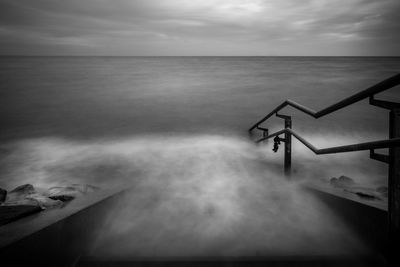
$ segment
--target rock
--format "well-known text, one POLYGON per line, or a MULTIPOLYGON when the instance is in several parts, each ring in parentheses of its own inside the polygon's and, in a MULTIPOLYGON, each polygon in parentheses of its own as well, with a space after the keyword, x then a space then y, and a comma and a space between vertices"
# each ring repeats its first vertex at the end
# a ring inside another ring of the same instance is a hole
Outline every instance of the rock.
POLYGON ((336 177, 330 179, 330 184, 335 187, 343 188, 350 187, 354 185, 354 180, 346 176, 343 175, 338 178, 334 178, 336 177))
POLYGON ((81 196, 99 189, 98 187, 86 184, 73 184, 69 186, 61 186, 49 188, 48 193, 48 197, 54 200, 60 200, 64 202, 73 200, 77 197, 81 196))
POLYGON ((35 191, 34 187, 30 184, 25 184, 20 186, 19 186, 14 189, 10 191, 10 193, 14 193, 25 194, 35 193, 35 191))
POLYGON ((99 187, 88 184, 72 184, 71 187, 73 187, 77 190, 78 190, 84 194, 90 193, 96 191, 100 189, 99 187))
POLYGON ((52 199, 44 195, 37 193, 33 186, 29 184, 24 184, 26 185, 19 186, 13 190, 8 193, 6 200, 2 205, 7 206, 36 206, 42 209, 52 208, 57 207, 61 207, 64 203, 61 201, 52 199))
POLYGON ((19 199, 7 200, 6 202, 2 203, 2 206, 36 206, 40 208, 41 208, 40 205, 37 200, 33 199, 26 198, 23 198, 19 199))
POLYGON ((59 200, 64 202, 73 200, 74 199, 77 197, 82 196, 84 193, 80 190, 73 186, 66 186, 64 187, 53 187, 49 189, 49 198, 53 199, 54 200, 59 200))
POLYGON ((330 185, 334 186, 338 183, 338 179, 335 177, 334 177, 330 179, 330 185))
POLYGON ((388 187, 384 186, 379 186, 381 187, 377 187, 376 190, 376 191, 382 195, 382 196, 387 198, 388 196, 388 187))
POLYGON ((45 209, 61 207, 65 204, 60 200, 56 200, 40 194, 32 194, 28 196, 24 199, 36 201, 39 206, 43 209, 45 209))
POLYGON ((355 192, 355 194, 362 198, 373 199, 380 199, 376 197, 376 196, 362 192, 355 192))
POLYGON ((377 192, 384 193, 388 192, 388 187, 386 186, 379 186, 381 187, 377 187, 376 190, 377 192))
POLYGON ((27 196, 36 192, 33 186, 29 184, 25 184, 17 187, 9 192, 7 195, 6 201, 9 202, 17 201, 18 200, 22 199, 27 196))
POLYGON ((360 197, 361 198, 372 200, 381 200, 381 198, 376 192, 374 189, 363 187, 351 187, 353 188, 348 188, 344 189, 344 191, 352 193, 360 197))
POLYGON ((0 203, 4 202, 6 199, 7 194, 7 190, 0 188, 0 203))
POLYGON ((68 193, 66 194, 56 194, 52 196, 49 197, 50 199, 57 200, 64 202, 67 202, 72 200, 76 198, 77 197, 73 195, 69 195, 68 193))

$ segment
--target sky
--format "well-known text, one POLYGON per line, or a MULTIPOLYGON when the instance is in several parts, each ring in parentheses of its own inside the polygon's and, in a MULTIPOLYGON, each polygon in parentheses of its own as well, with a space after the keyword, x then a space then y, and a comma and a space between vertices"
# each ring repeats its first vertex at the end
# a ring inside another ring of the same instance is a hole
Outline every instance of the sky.
POLYGON ((400 0, 107 0, 0 0, 0 55, 23 55, 130 56, 400 56, 400 0))

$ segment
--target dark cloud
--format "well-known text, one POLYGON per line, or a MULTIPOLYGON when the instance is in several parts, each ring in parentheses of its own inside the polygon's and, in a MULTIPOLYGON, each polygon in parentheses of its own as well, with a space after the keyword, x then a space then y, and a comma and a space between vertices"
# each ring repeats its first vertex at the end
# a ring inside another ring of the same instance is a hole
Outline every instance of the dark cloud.
POLYGON ((290 0, 273 1, 251 0, 203 0, 199 1, 175 0, 112 0, 0 0, 0 54, 120 55, 308 55, 399 55, 400 39, 400 20, 398 14, 400 10, 400 0, 383 0, 379 1, 365 0, 308 0, 304 1, 290 0))

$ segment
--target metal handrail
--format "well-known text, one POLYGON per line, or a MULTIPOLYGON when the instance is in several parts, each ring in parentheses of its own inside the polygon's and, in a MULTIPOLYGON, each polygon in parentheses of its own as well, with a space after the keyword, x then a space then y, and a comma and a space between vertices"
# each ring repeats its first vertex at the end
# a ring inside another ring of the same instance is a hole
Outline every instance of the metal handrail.
POLYGON ((258 143, 274 137, 274 146, 273 151, 277 153, 280 142, 285 142, 284 155, 284 166, 285 174, 290 178, 291 168, 291 163, 292 135, 308 148, 318 155, 367 150, 370 150, 370 158, 376 160, 389 164, 388 173, 388 261, 390 266, 398 266, 398 251, 394 248, 398 248, 400 243, 400 103, 378 100, 373 97, 377 94, 400 84, 400 73, 387 79, 321 110, 317 112, 309 108, 290 100, 286 100, 248 130, 251 135, 253 129, 263 130, 263 137, 256 142, 258 143), (390 110, 389 117, 389 139, 355 144, 318 149, 313 145, 291 129, 292 123, 291 116, 279 114, 277 112, 287 106, 291 106, 317 119, 321 117, 334 112, 366 98, 369 98, 369 104, 390 110), (259 125, 275 114, 278 117, 284 119, 285 123, 284 129, 272 134, 268 134, 268 129, 259 125), (389 148, 389 153, 386 155, 375 153, 375 149, 381 148, 389 148), (278 136, 284 133, 284 139, 278 136))
POLYGON ((395 86, 400 84, 400 73, 399 73, 362 91, 355 94, 321 110, 317 112, 312 109, 297 103, 291 100, 287 100, 278 106, 266 116, 251 127, 248 132, 250 132, 256 128, 262 123, 264 122, 279 111, 287 106, 291 106, 317 119, 341 109, 369 97, 372 97, 376 94, 389 89, 395 86))
POLYGON ((324 154, 329 154, 347 152, 359 151, 375 149, 385 148, 396 145, 400 145, 400 138, 395 138, 375 141, 355 144, 319 149, 317 148, 293 130, 288 128, 286 128, 262 138, 255 142, 259 143, 275 136, 278 136, 282 134, 287 133, 292 135, 317 155, 324 154))

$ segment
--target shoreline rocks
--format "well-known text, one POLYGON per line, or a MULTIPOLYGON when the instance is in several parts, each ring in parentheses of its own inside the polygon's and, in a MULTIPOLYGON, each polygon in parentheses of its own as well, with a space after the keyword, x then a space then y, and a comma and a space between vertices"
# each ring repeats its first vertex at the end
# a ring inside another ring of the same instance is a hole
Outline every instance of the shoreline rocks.
POLYGON ((73 200, 74 199, 80 196, 85 195, 88 193, 93 192, 99 189, 98 187, 86 184, 73 184, 69 186, 62 186, 52 187, 48 189, 48 197, 54 200, 60 200, 64 202, 73 200))
POLYGON ((370 188, 362 186, 357 185, 352 178, 343 175, 338 178, 334 177, 333 177, 329 180, 329 184, 334 187, 338 189, 341 189, 346 192, 354 194, 363 199, 370 200, 382 200, 388 196, 388 188, 384 186, 379 187, 375 188, 370 188))
POLYGON ((349 177, 343 175, 338 178, 333 177, 333 178, 330 179, 330 184, 335 187, 344 188, 352 186, 356 183, 349 177))
POLYGON ((31 184, 26 184, 19 186, 8 192, 5 190, 0 188, 0 225, 2 225, 40 211, 53 208, 61 208, 67 204, 70 201, 76 198, 98 190, 99 188, 95 186, 86 184, 74 184, 66 186, 62 186, 52 187, 47 190, 47 192, 42 193, 38 193, 31 184))

